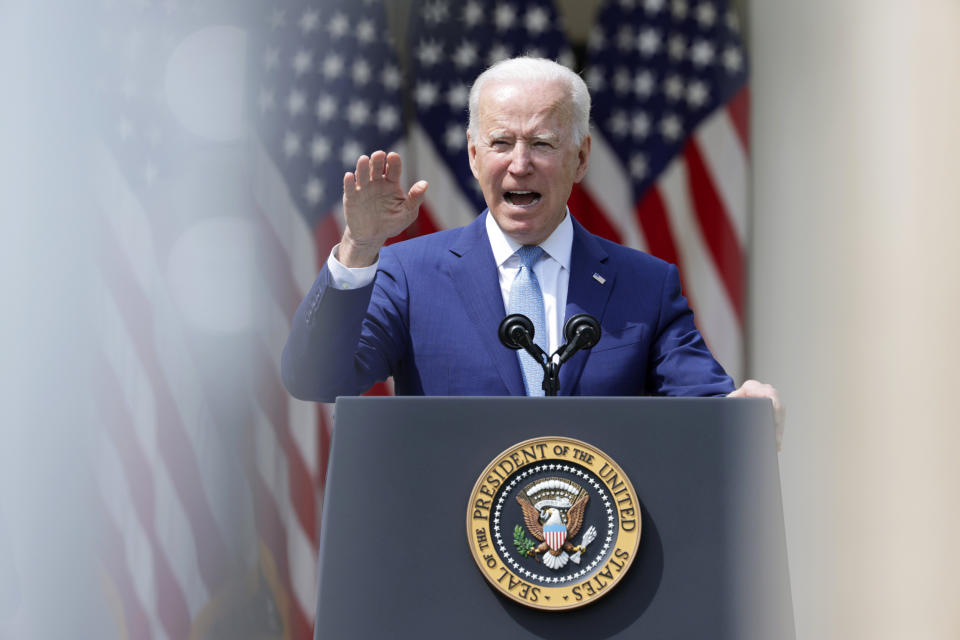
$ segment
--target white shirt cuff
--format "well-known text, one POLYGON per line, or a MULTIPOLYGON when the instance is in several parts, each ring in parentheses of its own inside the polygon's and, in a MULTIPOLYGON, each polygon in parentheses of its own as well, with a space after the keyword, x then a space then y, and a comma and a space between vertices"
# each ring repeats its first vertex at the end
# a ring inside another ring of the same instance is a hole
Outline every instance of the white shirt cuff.
POLYGON ((379 257, 374 264, 367 267, 357 268, 349 268, 342 264, 337 258, 339 243, 333 247, 326 263, 334 286, 339 289, 347 290, 361 288, 367 286, 374 280, 379 262, 379 257))

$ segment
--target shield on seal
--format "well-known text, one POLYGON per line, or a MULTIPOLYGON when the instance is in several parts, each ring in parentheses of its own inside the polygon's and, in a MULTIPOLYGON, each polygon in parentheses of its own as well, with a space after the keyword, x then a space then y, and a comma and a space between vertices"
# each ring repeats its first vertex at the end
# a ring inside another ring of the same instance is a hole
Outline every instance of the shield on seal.
POLYGON ((558 551, 562 546, 565 540, 567 532, 566 528, 557 518, 558 522, 552 523, 548 522, 544 527, 544 538, 551 550, 558 551))

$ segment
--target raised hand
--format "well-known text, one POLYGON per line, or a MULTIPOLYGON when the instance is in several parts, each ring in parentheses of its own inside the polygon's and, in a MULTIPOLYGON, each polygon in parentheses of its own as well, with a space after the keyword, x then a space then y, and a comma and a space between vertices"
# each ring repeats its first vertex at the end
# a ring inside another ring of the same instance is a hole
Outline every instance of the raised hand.
POLYGON ((337 255, 341 263, 349 267, 369 266, 375 262, 379 251, 387 239, 400 233, 415 220, 428 186, 426 181, 418 181, 405 193, 400 184, 402 165, 401 156, 394 152, 388 154, 378 150, 369 156, 363 155, 358 160, 355 172, 347 172, 344 176, 343 185, 344 189, 343 204, 346 226, 337 255))

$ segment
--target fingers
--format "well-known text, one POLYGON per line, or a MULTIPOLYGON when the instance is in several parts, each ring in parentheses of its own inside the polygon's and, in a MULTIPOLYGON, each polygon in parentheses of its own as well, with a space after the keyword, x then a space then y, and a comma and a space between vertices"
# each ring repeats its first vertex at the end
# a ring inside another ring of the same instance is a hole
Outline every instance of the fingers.
POLYGON ((375 207, 385 207, 381 213, 387 214, 404 212, 406 218, 414 219, 423 201, 428 185, 426 181, 417 181, 405 195, 400 186, 402 170, 401 156, 395 152, 386 153, 380 149, 367 156, 363 155, 358 158, 355 171, 345 173, 343 182, 344 190, 344 205, 351 203, 363 207, 360 203, 365 202, 375 207))
MULTIPOLYGON (((383 180, 394 183, 399 183, 402 175, 402 158, 396 151, 387 153, 381 150, 377 150, 368 156, 362 154, 358 159, 354 172, 347 172, 344 176, 344 192, 360 191, 375 182, 383 180)), ((426 181, 420 181, 411 187, 407 195, 412 204, 419 207, 428 186, 426 181)))
POLYGON ((729 394, 730 397, 769 398, 775 402, 775 404, 779 404, 779 401, 776 389, 771 385, 759 382, 751 379, 744 382, 740 388, 729 394))
POLYGON ((386 162, 386 155, 383 151, 379 150, 373 153, 370 157, 370 180, 373 181, 384 178, 384 170, 386 162))
POLYGON ((377 180, 385 178, 394 182, 399 182, 402 166, 400 155, 392 151, 389 155, 379 149, 369 156, 361 155, 357 161, 356 168, 354 173, 355 179, 354 183, 355 187, 360 189, 377 180))
POLYGON ((399 182, 402 171, 402 163, 401 156, 395 152, 391 152, 386 155, 386 170, 385 174, 387 179, 393 182, 399 182))
POLYGON ((770 399, 773 405, 777 450, 781 451, 784 432, 785 409, 780 400, 777 390, 771 385, 759 382, 755 380, 747 380, 737 389, 729 394, 729 397, 752 398, 765 398, 770 399))
POLYGON ((357 186, 361 189, 370 182, 370 157, 366 155, 361 155, 357 162, 355 173, 357 186))

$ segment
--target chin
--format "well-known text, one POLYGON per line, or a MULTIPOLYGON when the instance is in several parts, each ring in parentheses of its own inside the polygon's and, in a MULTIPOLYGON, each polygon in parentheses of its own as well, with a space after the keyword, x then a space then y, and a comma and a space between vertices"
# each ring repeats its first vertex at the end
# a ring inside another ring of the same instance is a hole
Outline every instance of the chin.
POLYGON ((539 229, 534 229, 523 226, 518 226, 505 231, 506 234, 522 244, 528 245, 531 244, 538 244, 544 241, 549 235, 549 233, 544 233, 539 229))
POLYGON ((544 211, 539 207, 524 209, 509 205, 500 209, 494 217, 500 227, 506 235, 523 244, 538 244, 546 239, 563 217, 551 222, 544 219, 544 211))
POLYGON ((509 215, 496 218, 502 229, 506 232, 517 234, 525 234, 532 233, 534 230, 529 220, 520 217, 516 215, 509 215))

